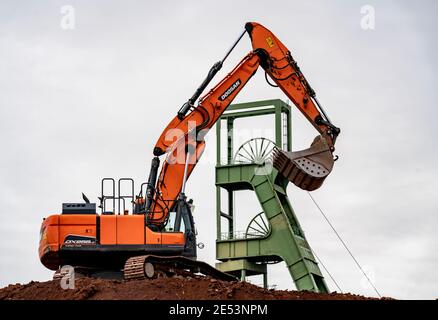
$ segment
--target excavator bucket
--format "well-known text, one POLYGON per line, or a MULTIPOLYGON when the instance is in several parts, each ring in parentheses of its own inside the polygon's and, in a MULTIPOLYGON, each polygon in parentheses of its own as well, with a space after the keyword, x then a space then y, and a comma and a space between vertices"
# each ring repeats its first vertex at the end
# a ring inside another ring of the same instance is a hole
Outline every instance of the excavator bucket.
POLYGON ((304 190, 311 191, 318 189, 322 184, 325 179, 331 172, 334 164, 333 156, 329 146, 325 138, 319 135, 314 140, 310 148, 304 150, 293 152, 286 152, 277 148, 274 149, 273 160, 273 165, 279 172, 283 176, 300 188, 304 190))

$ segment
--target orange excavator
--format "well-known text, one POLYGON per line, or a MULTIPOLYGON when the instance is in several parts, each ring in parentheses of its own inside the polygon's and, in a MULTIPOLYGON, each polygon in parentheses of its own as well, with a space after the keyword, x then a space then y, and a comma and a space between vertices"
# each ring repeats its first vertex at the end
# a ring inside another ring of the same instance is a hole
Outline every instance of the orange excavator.
POLYGON ((185 193, 186 182, 205 149, 205 136, 260 66, 264 69, 267 82, 273 86, 279 87, 319 132, 309 149, 295 152, 286 152, 276 148, 273 158, 273 166, 283 175, 300 188, 309 191, 319 188, 332 169, 334 163, 333 152, 336 139, 340 131, 330 120, 316 98, 315 93, 307 81, 290 52, 273 33, 258 23, 247 23, 243 32, 222 60, 214 64, 203 83, 180 109, 175 117, 164 130, 156 143, 148 181, 141 186, 139 194, 134 197, 133 180, 121 179, 132 184, 132 195, 120 195, 120 180, 118 196, 114 191, 115 180, 108 178, 102 179, 102 195, 100 201, 101 214, 97 214, 95 205, 83 194, 85 203, 64 203, 61 214, 51 215, 42 221, 39 251, 40 261, 49 269, 59 271, 62 266, 71 265, 77 272, 96 277, 108 270, 117 272, 127 279, 138 279, 172 273, 199 272, 221 279, 232 279, 230 275, 223 273, 207 264, 196 260, 197 250, 196 232, 192 214, 192 200, 187 200, 185 193), (223 63, 245 33, 249 33, 253 48, 226 77, 201 98, 201 94, 222 67, 223 63), (113 191, 111 195, 104 195, 104 181, 112 183, 113 191), (127 198, 132 202, 132 214, 123 206, 122 213, 120 203, 124 203, 127 198), (165 155, 165 159, 159 175, 160 157, 165 155), (107 210, 107 200, 113 201, 112 211, 107 210), (117 214, 115 203, 117 199, 119 206, 117 214))

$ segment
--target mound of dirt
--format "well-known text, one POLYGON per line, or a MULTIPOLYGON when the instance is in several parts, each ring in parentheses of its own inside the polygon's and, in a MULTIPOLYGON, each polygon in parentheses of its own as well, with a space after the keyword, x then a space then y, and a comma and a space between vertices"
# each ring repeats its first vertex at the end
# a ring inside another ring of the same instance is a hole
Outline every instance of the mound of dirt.
POLYGON ((120 300, 248 300, 267 300, 271 299, 296 300, 362 300, 373 299, 357 295, 333 293, 327 294, 320 294, 304 291, 291 291, 269 290, 244 282, 235 281, 231 282, 221 281, 206 277, 184 277, 179 276, 171 278, 161 278, 149 280, 139 280, 123 281, 87 278, 76 279, 74 289, 62 289, 58 280, 43 282, 31 282, 25 285, 17 284, 0 289, 0 300, 120 300))

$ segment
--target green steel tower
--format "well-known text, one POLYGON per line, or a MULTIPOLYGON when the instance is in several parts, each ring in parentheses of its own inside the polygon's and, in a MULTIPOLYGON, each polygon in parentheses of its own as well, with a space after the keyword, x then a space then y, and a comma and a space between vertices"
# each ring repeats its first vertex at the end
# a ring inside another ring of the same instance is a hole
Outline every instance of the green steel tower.
POLYGON ((220 262, 215 265, 218 269, 235 275, 245 280, 246 276, 257 275, 263 275, 264 287, 268 286, 267 271, 267 264, 284 261, 298 290, 308 290, 325 293, 329 291, 318 265, 288 198, 286 191, 289 181, 283 177, 270 165, 269 158, 274 147, 291 151, 291 109, 288 104, 280 100, 266 100, 261 101, 231 105, 221 117, 216 126, 217 148, 216 183, 217 228, 216 259, 220 262), (233 144, 233 135, 234 123, 236 119, 260 116, 274 114, 275 142, 263 137, 250 139, 235 150, 233 144), (256 213, 250 221, 244 232, 238 232, 234 229, 237 212, 234 207, 235 191, 250 190, 254 192, 262 208, 262 212, 256 213), (222 162, 221 147, 221 125, 226 122, 226 160, 222 162), (224 219, 228 222, 226 228, 221 227, 224 219), (223 209, 222 200, 227 200, 227 205, 223 209), (224 190, 227 199, 221 199, 224 190))

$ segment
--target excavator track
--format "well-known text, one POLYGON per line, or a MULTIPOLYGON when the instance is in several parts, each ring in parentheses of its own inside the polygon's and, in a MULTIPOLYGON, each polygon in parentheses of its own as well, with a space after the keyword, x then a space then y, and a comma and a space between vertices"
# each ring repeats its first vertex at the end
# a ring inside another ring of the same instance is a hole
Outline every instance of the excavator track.
POLYGON ((196 273, 200 273, 207 276, 220 280, 229 281, 234 281, 238 279, 215 268, 204 262, 193 260, 189 258, 181 256, 165 256, 145 255, 130 258, 126 261, 124 269, 124 280, 138 280, 173 275, 192 276, 196 273))

